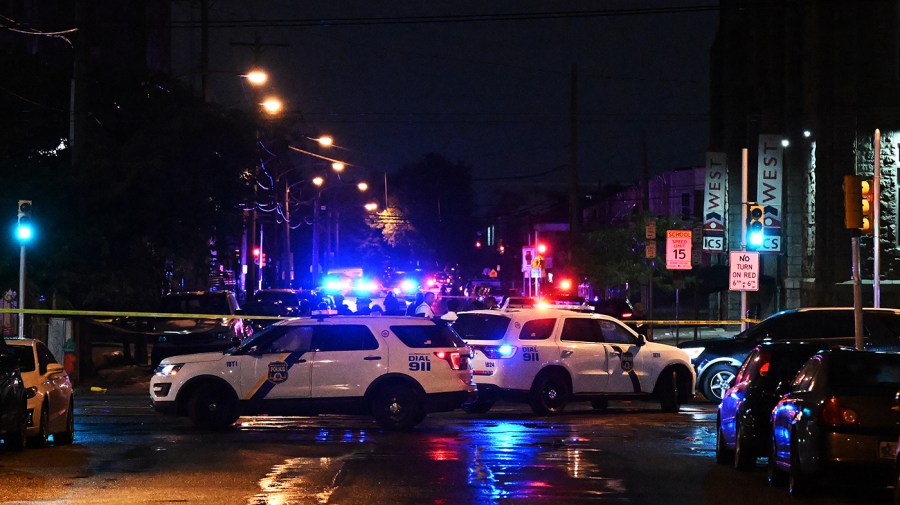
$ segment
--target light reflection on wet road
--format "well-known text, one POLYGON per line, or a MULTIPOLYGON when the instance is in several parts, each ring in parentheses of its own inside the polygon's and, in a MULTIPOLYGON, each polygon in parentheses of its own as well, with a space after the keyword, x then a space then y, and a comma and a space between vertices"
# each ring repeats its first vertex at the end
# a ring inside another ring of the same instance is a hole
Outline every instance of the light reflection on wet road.
MULTIPOLYGON (((0 501, 7 503, 64 503, 68 504, 157 503, 163 502, 267 505, 296 504, 486 504, 551 503, 653 504, 790 503, 785 489, 770 489, 765 483, 764 459, 752 473, 715 465, 713 457, 715 409, 709 404, 690 404, 679 415, 663 414, 653 403, 613 403, 607 412, 595 412, 586 404, 572 404, 572 412, 553 418, 537 418, 524 406, 503 403, 486 415, 458 413, 432 415, 412 433, 385 432, 367 418, 344 416, 242 418, 237 428, 219 434, 195 430, 184 420, 158 416, 146 406, 146 397, 112 396, 78 398, 75 445, 27 450, 21 453, 0 452, 0 501), (52 469, 43 468, 52 459, 52 469)), ((874 493, 838 492, 815 498, 806 503, 871 503, 888 497, 885 491, 874 493)))

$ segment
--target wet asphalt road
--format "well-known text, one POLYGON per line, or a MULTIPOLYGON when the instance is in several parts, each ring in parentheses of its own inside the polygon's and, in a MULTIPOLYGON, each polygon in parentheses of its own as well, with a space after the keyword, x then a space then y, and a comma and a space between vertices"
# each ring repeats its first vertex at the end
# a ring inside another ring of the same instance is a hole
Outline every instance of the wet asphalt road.
MULTIPOLYGON (((0 502, 30 504, 130 504, 187 503, 212 504, 516 504, 520 503, 681 504, 764 504, 795 503, 784 490, 767 487, 763 459, 752 472, 740 472, 713 463, 715 406, 705 403, 688 404, 680 414, 663 414, 650 402, 612 402, 607 412, 592 411, 588 404, 571 404, 566 415, 552 418, 535 417, 525 405, 500 404, 486 415, 470 415, 460 412, 431 415, 414 432, 384 432, 366 417, 324 416, 309 418, 242 418, 237 428, 217 433, 194 430, 187 420, 157 415, 148 405, 146 394, 83 393, 76 401, 76 444, 15 452, 0 451, 0 502)), ((814 504, 889 503, 890 491, 856 485, 833 488, 803 502, 814 504)))

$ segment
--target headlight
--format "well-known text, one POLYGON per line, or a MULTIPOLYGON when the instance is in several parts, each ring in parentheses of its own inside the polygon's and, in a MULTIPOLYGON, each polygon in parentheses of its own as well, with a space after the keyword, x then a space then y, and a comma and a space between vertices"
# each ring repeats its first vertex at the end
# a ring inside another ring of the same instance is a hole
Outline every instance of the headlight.
POLYGON ((155 375, 163 377, 168 377, 172 376, 177 375, 178 371, 185 365, 183 364, 160 364, 154 371, 155 375))
POLYGON ((705 347, 690 347, 681 349, 687 353, 691 361, 696 360, 699 356, 705 349, 705 347))

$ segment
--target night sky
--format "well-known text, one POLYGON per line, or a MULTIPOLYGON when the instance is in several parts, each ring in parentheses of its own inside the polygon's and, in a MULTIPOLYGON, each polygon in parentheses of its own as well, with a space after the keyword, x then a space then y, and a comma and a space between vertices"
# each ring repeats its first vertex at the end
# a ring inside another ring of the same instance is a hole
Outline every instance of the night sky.
MULTIPOLYGON (((271 73, 270 86, 309 133, 330 133, 341 148, 339 157, 362 167, 392 172, 431 151, 472 166, 476 178, 509 177, 545 173, 570 162, 570 76, 573 63, 578 67, 578 165, 582 184, 636 182, 642 169, 641 134, 646 133, 650 173, 703 164, 708 141, 709 81, 709 52, 718 24, 717 2, 709 0, 676 1, 456 1, 452 2, 266 1, 221 0, 212 3, 210 39, 211 99, 228 106, 249 106, 252 96, 235 76, 255 62, 254 37, 263 43, 258 63, 271 73), (440 22, 408 22, 423 15, 440 22), (577 11, 590 11, 594 15, 572 15, 577 11)), ((199 55, 199 14, 193 2, 181 2, 173 16, 174 74, 185 75, 196 69, 199 55)), ((563 171, 526 181, 549 183, 566 181, 563 171)))

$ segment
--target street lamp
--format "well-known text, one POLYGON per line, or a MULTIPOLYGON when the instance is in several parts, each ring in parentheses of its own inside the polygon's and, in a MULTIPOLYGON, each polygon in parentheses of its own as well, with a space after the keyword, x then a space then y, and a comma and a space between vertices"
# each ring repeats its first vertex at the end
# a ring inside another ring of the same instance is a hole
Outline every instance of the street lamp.
POLYGON ((283 110, 283 105, 279 98, 273 97, 268 97, 260 104, 265 112, 271 116, 277 115, 283 110))

